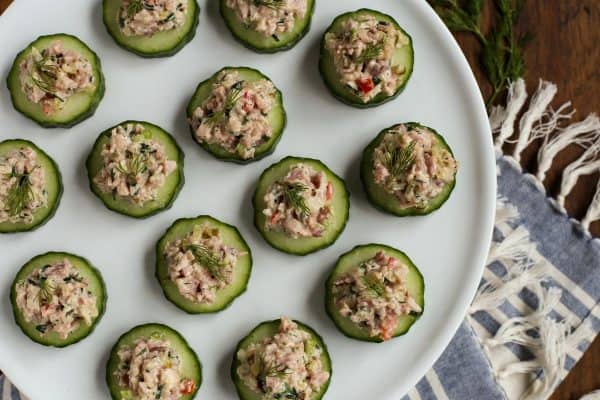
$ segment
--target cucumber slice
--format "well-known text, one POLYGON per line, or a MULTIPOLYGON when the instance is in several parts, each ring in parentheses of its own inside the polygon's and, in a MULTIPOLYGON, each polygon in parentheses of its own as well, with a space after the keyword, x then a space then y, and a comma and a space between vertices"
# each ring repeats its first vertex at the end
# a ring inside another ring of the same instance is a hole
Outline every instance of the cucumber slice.
POLYGON ((266 169, 260 177, 253 197, 254 215, 254 224, 265 240, 273 247, 289 254, 300 255, 306 255, 325 248, 333 244, 341 234, 344 229, 349 216, 349 195, 344 180, 334 173, 324 164, 320 161, 315 159, 294 157, 288 156, 266 169), (309 237, 291 238, 282 232, 265 230, 266 216, 261 212, 266 207, 264 196, 271 185, 275 182, 285 177, 291 167, 299 163, 306 164, 318 171, 323 171, 326 175, 328 180, 333 184, 334 191, 331 207, 333 214, 330 218, 324 233, 321 237, 309 237))
POLYGON ((246 26, 238 18, 235 11, 226 5, 227 0, 220 0, 220 12, 227 26, 234 38, 246 47, 259 53, 273 53, 288 50, 295 46, 309 31, 313 13, 315 6, 315 0, 307 0, 307 10, 305 16, 300 19, 296 19, 293 29, 291 31, 277 35, 277 38, 270 36, 266 36, 259 32, 246 26))
POLYGON ((13 139, 0 142, 0 157, 14 150, 25 147, 31 148, 36 152, 38 161, 45 174, 46 186, 47 195, 48 195, 46 207, 42 207, 35 212, 31 223, 21 222, 14 223, 7 221, 0 223, 0 233, 10 233, 31 231, 36 229, 48 222, 54 215, 58 207, 63 191, 62 179, 60 171, 54 160, 46 153, 30 141, 22 139, 13 139))
POLYGON ((76 37, 65 33, 40 36, 17 55, 7 78, 7 85, 14 108, 26 117, 36 122, 41 126, 47 128, 59 127, 68 128, 73 126, 93 115, 103 97, 105 89, 105 83, 99 57, 86 44, 76 37), (44 113, 40 105, 29 101, 21 88, 19 76, 21 63, 31 52, 32 47, 42 50, 56 40, 60 40, 65 49, 78 52, 91 63, 96 87, 92 90, 75 93, 66 100, 62 109, 50 115, 44 113))
POLYGON ((130 346, 139 338, 147 338, 157 334, 169 341, 170 344, 180 357, 181 365, 182 378, 187 379, 192 379, 195 384, 195 390, 191 393, 180 397, 179 400, 190 400, 194 398, 202 382, 202 366, 200 361, 194 351, 180 333, 166 325, 155 323, 150 323, 136 326, 122 335, 113 347, 106 367, 106 380, 112 399, 117 400, 135 400, 138 398, 132 397, 124 397, 122 393, 128 389, 120 385, 116 377, 119 364, 118 350, 123 346, 130 346))
POLYGON ((168 57, 174 55, 194 38, 198 24, 200 8, 195 0, 186 0, 188 9, 186 15, 186 19, 183 25, 175 29, 156 33, 150 36, 127 36, 122 33, 119 24, 119 11, 123 0, 103 0, 103 22, 108 32, 119 46, 142 57, 150 58, 161 57, 168 57))
MULTIPOLYGON (((379 185, 375 183, 372 169, 373 161, 373 152, 379 145, 385 134, 396 126, 395 125, 380 132, 370 144, 364 149, 361 165, 361 180, 369 201, 375 206, 383 211, 400 217, 409 216, 416 216, 427 215, 438 209, 447 201, 455 186, 456 182, 456 178, 446 185, 440 194, 434 198, 430 200, 427 206, 423 208, 414 207, 404 208, 399 205, 397 198, 393 195, 387 192, 379 185)), ((422 128, 430 131, 435 134, 438 140, 436 146, 443 148, 452 154, 452 150, 447 143, 444 138, 433 129, 415 122, 410 122, 402 124, 408 127, 422 128)))
POLYGON ((94 330, 104 313, 106 305, 107 296, 105 284, 101 274, 87 259, 73 254, 62 252, 50 252, 36 256, 28 261, 18 272, 12 284, 10 297, 15 321, 22 331, 26 335, 33 341, 46 346, 50 346, 60 348, 68 346, 78 342, 90 335, 94 330), (16 298, 16 285, 28 277, 34 270, 42 268, 44 265, 59 262, 66 258, 89 283, 89 289, 97 298, 96 305, 98 311, 98 315, 89 326, 83 323, 65 339, 61 338, 56 332, 50 332, 43 334, 37 330, 35 324, 26 321, 17 305, 16 298))
POLYGON ((325 32, 322 39, 319 66, 321 76, 331 93, 339 100, 349 105, 359 108, 368 108, 378 106, 394 99, 403 91, 407 82, 412 74, 414 61, 414 53, 412 39, 409 34, 403 30, 393 17, 374 10, 364 8, 353 12, 344 13, 336 18, 325 32), (406 69, 403 79, 399 80, 397 88, 393 95, 389 96, 382 92, 365 103, 356 92, 342 83, 337 72, 331 55, 329 51, 326 47, 325 38, 328 33, 337 33, 341 31, 343 23, 347 20, 366 15, 370 15, 381 21, 389 23, 396 27, 400 32, 408 38, 409 44, 398 49, 392 59, 392 64, 402 66, 406 69))
MULTIPOLYGON (((236 355, 240 349, 245 349, 252 344, 274 335, 278 332, 281 320, 277 319, 278 320, 266 321, 257 326, 246 336, 239 342, 234 353, 230 373, 238 395, 241 400, 260 400, 264 398, 261 394, 254 391, 246 386, 238 375, 237 370, 240 364, 236 355)), ((309 333, 316 344, 322 349, 321 360, 324 370, 329 372, 330 376, 328 381, 322 385, 321 389, 312 396, 309 400, 319 400, 323 397, 327 390, 331 380, 332 370, 332 366, 327 347, 321 336, 309 326, 298 321, 294 320, 298 328, 309 333)))
POLYGON ((195 218, 184 218, 176 220, 159 240, 156 247, 156 270, 155 275, 167 299, 183 310, 191 314, 218 312, 226 308, 239 296, 246 290, 252 268, 252 255, 249 247, 237 228, 209 216, 203 215, 195 218), (181 238, 193 231, 194 227, 206 224, 219 230, 223 243, 245 253, 239 257, 235 267, 233 282, 227 287, 218 291, 215 301, 209 304, 197 303, 182 296, 169 276, 168 266, 165 260, 164 251, 168 243, 181 238))
MULTIPOLYGON (((269 140, 256 148, 254 157, 250 159, 245 159, 236 154, 231 152, 216 144, 209 144, 198 140, 193 130, 190 125, 190 131, 193 139, 203 148, 215 157, 222 160, 236 163, 243 164, 259 160, 273 153, 284 131, 287 121, 286 112, 284 108, 281 92, 276 87, 276 104, 270 112, 268 117, 273 133, 269 140)), ((242 79, 246 81, 252 82, 264 79, 271 80, 259 71, 248 67, 224 67, 213 75, 208 79, 203 81, 199 84, 186 109, 187 117, 189 121, 195 111, 210 95, 212 90, 212 86, 221 72, 226 71, 237 72, 242 79)))
POLYGON ((114 126, 101 133, 94 144, 86 162, 90 189, 104 204, 108 209, 133 218, 145 218, 170 208, 175 200, 184 183, 184 154, 172 136, 157 125, 142 121, 128 120, 114 126), (160 189, 155 200, 149 201, 140 206, 135 204, 128 199, 101 191, 94 182, 94 178, 104 165, 101 153, 103 147, 109 140, 111 131, 119 125, 125 125, 131 123, 144 125, 145 132, 151 133, 151 138, 159 142, 164 146, 168 158, 177 162, 177 169, 168 176, 160 189))
POLYGON ((366 261, 374 257, 377 252, 382 251, 388 256, 392 256, 400 260, 410 268, 407 277, 407 286, 409 293, 421 307, 422 311, 421 314, 411 314, 399 317, 397 325, 393 337, 401 336, 407 333, 411 327, 420 317, 424 310, 424 306, 425 286, 422 274, 410 259, 405 253, 392 247, 380 244, 368 244, 357 246, 340 256, 335 266, 328 277, 325 290, 326 294, 325 305, 327 313, 341 332, 348 337, 363 341, 374 342, 382 342, 382 338, 370 336, 367 330, 361 327, 339 313, 333 301, 332 288, 334 281, 340 276, 356 267, 362 262, 366 261))

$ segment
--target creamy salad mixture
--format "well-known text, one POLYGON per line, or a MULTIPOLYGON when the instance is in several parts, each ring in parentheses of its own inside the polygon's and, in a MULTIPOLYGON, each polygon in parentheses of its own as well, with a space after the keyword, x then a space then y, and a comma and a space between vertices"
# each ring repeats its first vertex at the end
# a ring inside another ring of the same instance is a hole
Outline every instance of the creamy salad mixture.
POLYGON ((276 90, 272 82, 267 79, 249 82, 240 78, 238 72, 232 71, 222 71, 217 77, 209 97, 198 107, 194 111, 190 121, 195 136, 200 142, 217 145, 229 152, 237 155, 244 159, 250 159, 254 157, 256 148, 268 141, 273 134, 268 115, 275 105, 276 99, 276 90))
POLYGON ((173 30, 178 28, 184 25, 187 11, 188 12, 187 1, 183 0, 123 0, 118 17, 121 31, 125 36, 150 36, 156 33, 173 30))
POLYGON ((315 170, 310 166, 302 163, 292 166, 286 176, 269 187, 264 197, 266 208, 262 211, 266 218, 266 230, 272 230, 281 231, 291 238, 308 237, 319 237, 323 235, 328 220, 333 214, 331 203, 333 195, 333 186, 324 172, 315 170))
POLYGON ((397 198, 401 207, 408 208, 412 207, 425 208, 429 202, 441 193, 447 185, 453 181, 457 170, 457 163, 450 152, 446 149, 437 145, 438 140, 435 134, 425 127, 408 127, 404 125, 398 125, 385 135, 373 155, 373 174, 375 182, 397 198))
POLYGON ((382 93, 388 96, 395 94, 399 85, 407 71, 405 67, 401 65, 393 64, 393 58, 398 49, 409 45, 409 38, 392 24, 385 21, 380 21, 368 14, 345 20, 339 33, 327 33, 325 39, 325 45, 332 57, 335 68, 341 82, 355 92, 365 103, 382 93))
POLYGON ((90 326, 98 315, 97 302, 96 296, 89 290, 89 283, 68 260, 68 258, 61 261, 46 265, 33 271, 28 277, 16 284, 16 305, 23 317, 27 322, 35 325, 36 330, 42 334, 57 333, 63 340, 83 324, 90 326))
POLYGON ((257 342, 250 344, 247 348, 239 350, 236 356, 239 362, 237 373, 244 384, 253 391, 261 394, 261 399, 268 400, 281 400, 288 399, 309 400, 330 378, 329 372, 324 369, 321 359, 323 350, 311 336, 308 332, 298 328, 297 324, 282 316, 278 332, 274 335, 257 342))
POLYGON ((308 0, 227 0, 226 4, 228 8, 234 10, 238 18, 247 28, 257 32, 267 37, 272 36, 275 40, 279 40, 279 35, 284 34, 293 30, 297 20, 304 18, 307 12, 308 4, 308 0))
POLYGON ((31 147, 23 147, 17 150, 13 150, 4 155, 0 156, 0 223, 32 223, 35 212, 47 206, 47 196, 45 174, 37 159, 37 154, 31 147))
POLYGON ((144 126, 140 124, 129 123, 125 125, 119 125, 111 131, 109 142, 103 146, 101 153, 103 160, 103 166, 95 177, 94 182, 101 191, 126 198, 135 204, 141 206, 146 202, 154 200, 167 178, 177 167, 176 161, 168 159, 164 146, 158 141, 152 138, 150 132, 144 130, 144 126))
POLYGON ((118 350, 119 364, 115 374, 121 387, 128 388, 120 393, 123 399, 148 400, 177 400, 194 392, 197 384, 191 379, 182 377, 182 364, 180 356, 170 343, 160 333, 156 332, 149 337, 138 338, 131 346, 124 345, 118 350))
POLYGON ((223 242, 219 229, 204 224, 194 227, 193 231, 184 237, 167 244, 165 248, 165 257, 169 272, 169 277, 176 285, 181 295, 190 300, 199 303, 210 303, 215 302, 217 291, 231 285, 234 278, 235 266, 239 257, 245 254, 235 248, 228 246, 223 242))
POLYGON ((64 49, 62 41, 56 40, 48 47, 42 50, 32 47, 30 52, 21 63, 19 77, 22 90, 30 102, 39 104, 46 115, 51 115, 62 109, 65 103, 70 97, 78 92, 95 89, 93 69, 90 61, 74 50, 64 49))
POLYGON ((407 290, 406 283, 408 267, 398 259, 387 255, 380 251, 372 258, 362 263, 336 279, 333 284, 332 294, 335 304, 341 315, 348 318, 356 324, 366 329, 371 337, 378 337, 385 341, 392 338, 400 316, 422 312, 421 308, 407 290))

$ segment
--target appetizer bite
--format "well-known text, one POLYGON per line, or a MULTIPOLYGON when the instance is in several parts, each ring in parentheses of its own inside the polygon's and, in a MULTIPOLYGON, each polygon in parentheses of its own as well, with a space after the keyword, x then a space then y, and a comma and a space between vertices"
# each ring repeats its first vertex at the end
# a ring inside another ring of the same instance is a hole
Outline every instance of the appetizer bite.
POLYGON ((195 0, 103 0, 103 19, 105 27, 118 45, 125 49, 143 57, 166 57, 174 55, 193 39, 198 24, 199 8, 195 0))
POLYGON ((70 127, 93 115, 104 94, 104 79, 99 58, 89 47, 75 36, 64 34, 55 34, 39 37, 16 56, 7 79, 7 84, 14 108, 43 127, 70 127))
POLYGON ((331 361, 325 344, 322 339, 312 328, 297 321, 283 317, 280 319, 261 323, 239 342, 235 352, 231 368, 231 376, 240 399, 245 400, 267 400, 290 399, 321 400, 328 388, 331 377, 331 361))
POLYGON ((415 123, 402 123, 384 130, 364 149, 361 165, 361 179, 370 202, 382 210, 397 216, 405 216, 426 215, 440 208, 449 197, 454 188, 457 169, 457 163, 450 148, 441 135, 431 128, 415 123))
POLYGON ((194 218, 176 220, 156 244, 156 276, 167 298, 182 310, 192 314, 216 312, 225 308, 246 290, 252 267, 252 257, 250 249, 238 230, 233 226, 208 216, 201 216, 194 218))
POLYGON ((187 116, 193 139, 207 151, 217 158, 238 163, 245 163, 258 160, 272 153, 283 133, 286 123, 286 116, 281 93, 274 85, 270 79, 257 70, 245 67, 225 67, 206 80, 200 83, 187 107, 187 116))
POLYGON ((29 231, 36 229, 48 221, 54 214, 59 204, 63 189, 61 175, 58 167, 52 158, 30 141, 19 139, 0 141, 0 233, 9 233, 29 231))
POLYGON ((183 165, 184 155, 172 136, 161 128, 148 122, 134 121, 124 121, 100 134, 88 156, 86 164, 91 190, 109 209, 134 218, 144 218, 170 208, 184 183, 183 165))
POLYGON ((106 379, 112 399, 117 400, 190 400, 194 398, 202 382, 202 369, 201 364, 195 352, 178 332, 165 325, 153 323, 137 326, 122 335, 113 347, 111 351, 106 370, 106 379))
POLYGON ((220 0, 220 12, 233 37, 245 46, 259 53, 271 53, 291 49, 304 37, 309 30, 316 0, 220 0))
POLYGON ((72 254, 59 252, 50 252, 35 257, 25 264, 16 275, 11 288, 11 301, 16 323, 30 339, 45 346, 64 347, 76 343, 91 334, 104 312, 107 297, 104 281, 99 271, 90 264, 88 260, 72 254))
POLYGON ((356 107, 363 108, 376 106, 396 98, 403 90, 412 73, 413 67, 413 52, 412 39, 391 16, 369 9, 360 10, 343 14, 337 17, 327 30, 322 39, 319 67, 324 82, 334 96, 343 102, 356 107))
POLYGON ((308 158, 287 157, 265 170, 259 179, 253 199, 255 226, 267 242, 275 248, 290 254, 305 255, 327 247, 335 242, 344 229, 349 215, 349 195, 344 181, 320 161, 308 158))
POLYGON ((416 320, 422 315, 424 308, 424 281, 420 272, 405 253, 388 246, 377 244, 370 244, 356 247, 339 258, 326 283, 326 310, 336 325, 346 336, 364 341, 381 342, 405 334, 416 320))

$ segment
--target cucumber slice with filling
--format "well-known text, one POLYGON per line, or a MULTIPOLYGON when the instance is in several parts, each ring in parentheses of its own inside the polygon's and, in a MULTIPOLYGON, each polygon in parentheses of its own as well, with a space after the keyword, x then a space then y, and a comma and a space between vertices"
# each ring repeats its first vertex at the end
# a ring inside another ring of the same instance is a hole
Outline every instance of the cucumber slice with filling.
POLYGON ((63 191, 62 179, 58 166, 50 156, 30 141, 22 139, 14 139, 0 142, 0 157, 1 157, 15 150, 26 147, 32 149, 36 152, 38 162, 44 172, 46 185, 45 189, 47 193, 47 205, 38 209, 33 215, 33 219, 29 224, 23 221, 15 222, 6 221, 0 223, 0 233, 10 233, 30 231, 35 230, 50 220, 54 215, 58 207, 63 191))
POLYGON ((424 310, 424 306, 425 286, 423 276, 415 265, 405 253, 392 247, 380 244, 369 244, 358 246, 340 256, 336 264, 328 277, 325 290, 326 294, 325 305, 327 313, 341 332, 348 337, 363 341, 376 342, 382 342, 382 338, 370 336, 367 330, 340 314, 334 302, 332 291, 333 283, 342 275, 357 267, 361 263, 374 257, 377 252, 382 251, 388 256, 395 257, 408 266, 409 270, 406 281, 408 292, 420 306, 423 311, 419 314, 413 313, 399 317, 393 337, 397 337, 406 334, 414 323, 419 319, 424 310))
POLYGON ((198 24, 200 8, 195 0, 184 0, 187 4, 187 9, 185 21, 182 26, 171 30, 159 32, 148 36, 127 36, 122 33, 120 26, 119 16, 122 0, 103 0, 103 22, 108 32, 119 46, 142 57, 150 58, 159 57, 168 57, 174 55, 194 38, 198 24))
MULTIPOLYGON (((193 139, 203 148, 215 157, 222 160, 243 164, 259 160, 273 153, 282 135, 286 125, 287 119, 283 103, 281 92, 276 88, 276 100, 274 106, 268 115, 269 122, 272 129, 272 135, 270 139, 256 148, 254 157, 250 159, 244 159, 237 154, 231 152, 217 144, 211 144, 198 140, 193 130, 190 125, 190 131, 193 139)), ((237 72, 241 79, 250 82, 266 79, 270 81, 270 79, 258 70, 246 67, 224 67, 209 78, 201 82, 198 86, 188 105, 186 110, 188 121, 190 120, 194 112, 210 95, 212 90, 212 86, 221 72, 226 71, 237 72)))
POLYGON ((149 122, 128 120, 114 126, 101 133, 94 144, 86 162, 88 177, 91 190, 104 204, 108 209, 130 217, 139 218, 145 218, 170 208, 174 202, 184 183, 184 154, 172 136, 160 127, 149 122), (162 186, 158 190, 156 198, 141 205, 137 205, 128 199, 112 193, 104 193, 94 182, 94 178, 103 167, 104 163, 101 154, 103 146, 109 142, 111 131, 119 125, 140 124, 144 127, 144 132, 151 134, 151 138, 159 142, 164 146, 168 159, 176 161, 177 167, 165 180, 162 186))
POLYGON ((218 312, 226 308, 239 296, 246 290, 252 268, 252 255, 249 247, 237 228, 209 216, 204 215, 193 218, 184 218, 176 220, 158 242, 156 248, 156 268, 155 275, 167 299, 183 310, 191 314, 218 312), (200 226, 205 224, 219 231, 225 245, 235 248, 241 253, 234 268, 234 278, 230 285, 218 291, 214 303, 197 303, 181 295, 174 282, 170 279, 168 267, 163 253, 169 243, 182 238, 193 231, 194 227, 200 226))
POLYGON ((116 376, 118 369, 120 360, 118 354, 120 348, 124 346, 131 346, 137 339, 142 338, 158 337, 163 338, 168 341, 180 357, 181 363, 181 373, 182 379, 191 379, 196 384, 193 392, 179 397, 179 400, 190 400, 194 398, 202 383, 202 365, 195 352, 189 345, 180 333, 168 326, 157 323, 150 323, 136 326, 122 335, 120 337, 111 350, 109 359, 106 368, 106 380, 111 396, 113 400, 135 400, 139 398, 134 396, 128 388, 120 385, 116 376))
POLYGON ((100 271, 93 266, 87 259, 73 254, 62 252, 49 252, 37 256, 28 261, 18 272, 12 284, 10 297, 15 321, 22 331, 26 335, 33 341, 43 345, 61 348, 74 344, 82 340, 91 334, 101 319, 105 311, 107 296, 105 284, 100 271), (49 332, 43 333, 37 329, 35 324, 26 320, 17 306, 17 300, 16 285, 24 280, 35 270, 40 269, 46 265, 62 261, 66 258, 82 277, 88 280, 89 285, 88 289, 96 296, 96 305, 98 312, 98 316, 92 321, 91 326, 81 322, 79 327, 68 335, 65 340, 58 334, 54 332, 49 332))
MULTIPOLYGON (((248 348, 251 344, 259 342, 266 338, 274 335, 278 332, 281 320, 277 319, 278 320, 266 321, 257 326, 245 337, 239 342, 234 353, 230 373, 238 395, 241 400, 259 400, 264 399, 262 395, 246 386, 238 374, 237 370, 240 364, 237 355, 239 350, 248 348)), ((321 360, 324 371, 329 372, 330 376, 328 381, 322 385, 319 391, 313 394, 309 400, 320 400, 325 394, 328 388, 331 378, 332 372, 332 366, 327 347, 320 335, 309 326, 298 321, 294 320, 298 328, 310 334, 316 345, 322 349, 321 360)))
POLYGON ((48 128, 59 127, 68 128, 92 116, 104 95, 105 87, 105 82, 99 57, 86 44, 75 36, 63 33, 40 36, 17 55, 7 78, 7 86, 10 93, 13 106, 16 110, 28 118, 36 122, 43 127, 48 128), (78 52, 90 62, 92 66, 95 85, 93 89, 84 90, 74 94, 65 101, 62 108, 50 114, 44 113, 41 106, 28 100, 26 95, 21 88, 21 83, 19 78, 20 70, 20 64, 30 55, 33 46, 40 51, 48 47, 56 40, 61 41, 65 49, 78 52))
POLYGON ((324 164, 317 159, 293 157, 289 156, 267 168, 260 177, 253 197, 254 215, 254 224, 265 240, 273 247, 289 254, 300 255, 306 255, 325 248, 333 244, 341 234, 345 227, 349 216, 349 195, 344 180, 334 173, 324 164), (282 232, 265 229, 266 217, 262 212, 266 207, 264 197, 270 186, 287 175, 288 171, 296 164, 307 164, 317 171, 323 171, 333 186, 333 199, 330 207, 334 214, 329 217, 325 231, 321 237, 309 237, 291 238, 282 232))
POLYGON ((322 38, 319 64, 320 74, 326 85, 332 94, 339 100, 349 105, 360 108, 367 108, 377 106, 385 103, 394 99, 402 92, 412 73, 414 61, 414 53, 412 39, 409 34, 403 30, 393 17, 371 9, 361 9, 356 11, 345 13, 337 17, 328 28, 322 38), (365 15, 369 15, 374 17, 379 21, 391 24, 408 39, 409 44, 397 49, 392 59, 392 66, 400 66, 404 67, 406 72, 399 81, 395 91, 392 95, 388 95, 382 92, 365 103, 356 92, 355 90, 342 83, 336 70, 332 56, 326 45, 325 38, 328 33, 332 33, 336 34, 342 31, 343 23, 349 19, 353 19, 365 15))
MULTIPOLYGON (((361 180, 369 201, 375 206, 381 210, 400 217, 427 215, 440 208, 449 198, 456 184, 456 177, 443 188, 442 192, 434 198, 428 201, 426 207, 402 207, 394 195, 386 191, 379 185, 375 182, 373 174, 373 152, 379 145, 386 133, 395 127, 395 125, 380 132, 370 143, 364 150, 361 162, 361 180)), ((446 150, 452 154, 452 150, 442 136, 433 129, 415 122, 409 122, 402 124, 408 127, 421 128, 431 131, 437 137, 437 143, 434 145, 446 150)))
POLYGON ((246 47, 259 53, 271 53, 288 50, 295 46, 309 31, 313 13, 315 6, 315 0, 307 0, 307 11, 303 18, 297 18, 291 31, 271 36, 267 36, 246 25, 238 17, 235 11, 227 6, 227 0, 220 0, 220 13, 234 38, 246 47))

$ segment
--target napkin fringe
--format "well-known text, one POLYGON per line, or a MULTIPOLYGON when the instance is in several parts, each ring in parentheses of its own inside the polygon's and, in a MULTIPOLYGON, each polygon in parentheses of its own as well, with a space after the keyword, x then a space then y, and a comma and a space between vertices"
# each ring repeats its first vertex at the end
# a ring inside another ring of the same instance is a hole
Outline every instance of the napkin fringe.
MULTIPOLYGON (((542 141, 537 157, 538 166, 536 175, 525 173, 526 178, 533 183, 542 192, 547 193, 543 183, 556 155, 570 145, 575 144, 584 149, 583 154, 563 170, 559 194, 552 202, 556 209, 566 215, 565 200, 573 190, 580 177, 600 171, 600 119, 594 112, 581 121, 564 126, 564 121, 570 121, 574 114, 570 102, 565 103, 555 110, 550 105, 557 92, 557 86, 553 83, 541 80, 534 94, 528 96, 525 80, 521 78, 509 84, 506 106, 496 106, 492 108, 489 119, 492 131, 496 136, 495 143, 496 152, 523 172, 520 165, 521 155, 533 142, 542 141), (504 144, 514 144, 513 154, 506 154, 503 150, 504 144), (525 110, 523 109, 529 97, 529 104, 525 110)), ((590 239, 589 227, 593 221, 600 220, 600 182, 599 182, 592 202, 588 208, 585 217, 580 221, 573 220, 576 226, 590 239)))

